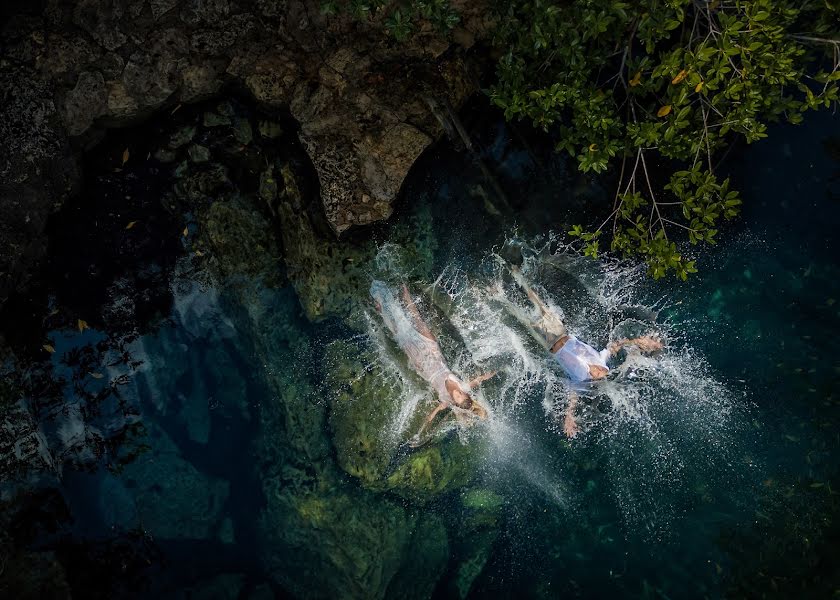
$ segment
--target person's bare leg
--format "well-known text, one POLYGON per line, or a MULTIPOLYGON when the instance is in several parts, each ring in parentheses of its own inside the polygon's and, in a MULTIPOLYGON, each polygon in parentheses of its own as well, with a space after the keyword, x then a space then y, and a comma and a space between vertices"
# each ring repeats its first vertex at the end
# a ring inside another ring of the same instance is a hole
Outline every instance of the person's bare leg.
POLYGON ((546 313, 550 311, 550 309, 534 291, 523 277, 519 268, 515 266, 511 266, 510 269, 514 279, 523 289, 528 297, 537 309, 542 313, 546 313))
POLYGON ((403 283, 402 290, 402 294, 404 302, 413 322, 415 327, 419 333, 428 339, 437 342, 436 338, 423 319, 419 311, 415 305, 407 286, 403 283))
POLYGON ((567 437, 572 438, 576 436, 579 430, 574 414, 575 409, 578 401, 577 394, 571 392, 569 396, 569 403, 566 409, 564 420, 563 430, 567 437))

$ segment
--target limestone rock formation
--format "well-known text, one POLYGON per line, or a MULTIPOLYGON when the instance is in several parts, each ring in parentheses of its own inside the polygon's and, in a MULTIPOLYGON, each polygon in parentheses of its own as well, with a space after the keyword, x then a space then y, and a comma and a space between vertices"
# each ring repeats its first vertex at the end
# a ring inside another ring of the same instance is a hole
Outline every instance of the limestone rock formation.
POLYGON ((488 30, 482 2, 459 2, 464 25, 447 39, 425 26, 407 43, 398 43, 387 35, 380 18, 360 23, 348 16, 332 17, 321 14, 319 0, 86 0, 72 3, 50 0, 30 5, 18 1, 2 10, 11 17, 0 33, 0 91, 3 96, 0 117, 0 209, 5 214, 0 231, 0 303, 21 282, 32 262, 44 254, 44 221, 71 192, 79 177, 74 161, 81 150, 96 142, 104 129, 136 123, 163 109, 168 110, 213 96, 225 87, 244 90, 268 108, 290 112, 300 122, 300 137, 317 171, 326 219, 335 234, 389 217, 392 203, 413 162, 443 130, 424 100, 431 95, 458 107, 476 88, 464 67, 463 52, 488 30))

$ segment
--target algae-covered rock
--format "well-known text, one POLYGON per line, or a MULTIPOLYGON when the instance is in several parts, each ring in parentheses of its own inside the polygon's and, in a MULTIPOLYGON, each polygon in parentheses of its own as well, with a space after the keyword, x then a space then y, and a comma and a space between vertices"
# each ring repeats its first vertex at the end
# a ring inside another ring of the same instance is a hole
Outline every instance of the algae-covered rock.
POLYGON ((371 242, 360 245, 325 238, 317 234, 306 212, 294 210, 291 200, 285 199, 278 204, 278 211, 288 276, 298 293, 301 304, 308 318, 314 321, 330 316, 350 317, 360 299, 365 297, 370 278, 365 266, 375 256, 375 247, 371 242))
POLYGON ((224 166, 212 163, 199 170, 191 171, 188 163, 184 161, 175 168, 175 175, 180 179, 176 184, 174 190, 177 197, 188 203, 191 207, 203 201, 210 202, 223 191, 231 188, 231 183, 228 177, 227 170, 224 166))
POLYGON ((422 516, 415 527, 411 540, 404 553, 403 565, 389 584, 386 596, 390 598, 425 600, 432 597, 438 580, 435 574, 439 574, 449 558, 449 547, 446 529, 442 519, 433 513, 429 513, 422 516))
POLYGON ((281 274, 282 257, 270 222, 246 200, 241 198, 233 198, 226 201, 216 201, 199 215, 198 240, 196 246, 205 255, 212 268, 216 269, 222 278, 257 278, 267 285, 277 285, 281 274))
POLYGON ((467 597, 475 581, 482 573, 491 555, 499 531, 498 522, 505 499, 497 493, 485 488, 474 488, 463 492, 461 496, 461 509, 458 521, 457 535, 453 543, 460 559, 450 583, 450 596, 463 599, 467 597))
POLYGON ((261 136, 267 139, 275 139, 283 135, 283 127, 278 123, 271 120, 262 119, 258 123, 258 130, 261 136))
POLYGON ((273 208, 278 194, 278 184, 273 172, 273 167, 269 167, 266 171, 263 171, 260 175, 259 194, 260 198, 264 200, 269 207, 273 208))
POLYGON ((377 599, 387 597, 427 598, 444 569, 448 555, 446 533, 439 520, 433 517, 419 518, 400 505, 383 497, 343 482, 328 466, 300 470, 295 476, 287 468, 274 479, 267 479, 266 504, 261 529, 267 537, 265 560, 267 569, 278 583, 298 598, 344 598, 377 599))
POLYGON ((210 152, 208 148, 202 145, 198 144, 192 144, 188 149, 187 153, 191 160, 195 163, 201 163, 209 161, 210 157, 210 152))
POLYGON ((205 127, 212 127, 227 126, 231 124, 231 119, 227 116, 223 115, 210 111, 204 113, 203 119, 203 123, 205 127))
POLYGON ((415 213, 406 223, 393 226, 385 252, 372 240, 361 242, 337 239, 323 235, 315 228, 305 209, 305 204, 292 169, 286 164, 280 168, 284 192, 277 211, 280 222, 288 274, 300 298, 301 304, 308 318, 315 321, 334 316, 342 317, 350 326, 358 326, 362 307, 369 303, 368 290, 373 272, 386 271, 392 276, 398 273, 403 277, 425 277, 431 273, 436 242, 431 227, 431 217, 428 211, 415 213), (379 260, 384 255, 388 255, 386 260, 379 260))
POLYGON ((171 135, 169 141, 169 148, 173 149, 177 149, 187 144, 195 137, 196 131, 196 127, 193 125, 188 125, 183 127, 171 135))
POLYGON ((475 442, 467 444, 457 439, 449 439, 441 444, 423 449, 419 452, 409 455, 386 480, 386 489, 407 498, 422 501, 428 500, 446 491, 459 488, 469 483, 473 476, 476 463, 473 456, 476 451, 475 442))
POLYGON ((478 457, 482 452, 482 436, 472 436, 465 442, 454 435, 420 449, 409 452, 404 443, 420 426, 432 404, 421 401, 402 432, 395 436, 392 432, 394 422, 402 410, 402 393, 378 373, 364 367, 376 357, 360 352, 358 347, 344 342, 334 342, 328 349, 326 363, 329 367, 327 376, 330 393, 330 423, 337 460, 341 468, 358 479, 362 485, 370 489, 390 492, 417 502, 425 502, 444 492, 459 488, 469 483, 474 474, 478 457))

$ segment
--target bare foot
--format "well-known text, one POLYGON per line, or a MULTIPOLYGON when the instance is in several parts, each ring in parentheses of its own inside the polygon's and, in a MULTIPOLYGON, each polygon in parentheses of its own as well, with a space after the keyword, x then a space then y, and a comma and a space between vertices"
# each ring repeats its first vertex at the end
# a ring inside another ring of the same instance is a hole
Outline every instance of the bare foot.
POLYGON ((661 340, 655 337, 650 336, 641 338, 636 341, 636 344, 640 351, 647 353, 654 353, 662 350, 664 346, 661 340))
POLYGON ((580 430, 573 415, 568 411, 564 420, 563 430, 565 435, 570 438, 574 438, 578 434, 580 430))

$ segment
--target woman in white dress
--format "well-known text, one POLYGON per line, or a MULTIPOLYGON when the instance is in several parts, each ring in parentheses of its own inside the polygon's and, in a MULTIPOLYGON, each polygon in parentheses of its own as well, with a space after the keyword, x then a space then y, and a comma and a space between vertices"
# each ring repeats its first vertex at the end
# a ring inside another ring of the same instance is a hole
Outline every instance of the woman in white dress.
POLYGON ((485 373, 465 383, 448 367, 437 340, 420 314, 406 286, 402 285, 402 303, 397 297, 394 291, 381 281, 375 280, 371 284, 370 292, 377 310, 398 345, 408 358, 409 363, 416 373, 427 382, 437 395, 438 403, 426 418, 418 433, 410 440, 412 445, 419 444, 421 435, 441 411, 451 409, 460 422, 465 422, 469 417, 487 418, 488 410, 470 395, 471 390, 493 376, 495 372, 485 373))

